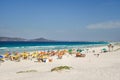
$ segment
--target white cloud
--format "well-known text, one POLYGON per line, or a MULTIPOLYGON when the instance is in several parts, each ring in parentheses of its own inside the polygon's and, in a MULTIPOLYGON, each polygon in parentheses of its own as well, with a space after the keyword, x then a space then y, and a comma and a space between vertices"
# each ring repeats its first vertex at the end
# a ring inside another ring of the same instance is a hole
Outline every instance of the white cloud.
POLYGON ((110 21, 108 22, 99 23, 95 24, 91 24, 86 27, 89 29, 107 29, 120 28, 120 21, 110 21))

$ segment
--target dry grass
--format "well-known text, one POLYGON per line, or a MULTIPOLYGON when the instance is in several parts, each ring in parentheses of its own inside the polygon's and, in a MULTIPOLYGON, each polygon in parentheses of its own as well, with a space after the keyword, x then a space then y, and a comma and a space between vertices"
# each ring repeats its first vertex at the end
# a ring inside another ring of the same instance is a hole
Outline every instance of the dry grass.
POLYGON ((37 70, 25 70, 27 71, 22 71, 16 72, 17 74, 20 73, 26 73, 33 72, 37 72, 37 70))
POLYGON ((53 68, 52 67, 51 72, 55 71, 68 70, 69 70, 73 67, 65 66, 60 66, 58 67, 53 68))

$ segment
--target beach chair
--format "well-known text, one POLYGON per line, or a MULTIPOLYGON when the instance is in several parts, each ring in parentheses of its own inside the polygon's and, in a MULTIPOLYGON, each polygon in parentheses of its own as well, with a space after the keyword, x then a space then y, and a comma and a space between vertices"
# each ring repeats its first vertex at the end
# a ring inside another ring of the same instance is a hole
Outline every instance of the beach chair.
POLYGON ((87 55, 83 54, 79 57, 85 57, 87 55))
POLYGON ((59 54, 58 57, 58 59, 62 59, 62 56, 64 56, 59 54))
POLYGON ((53 62, 53 59, 49 59, 49 62, 53 62))
POLYGON ((85 54, 77 53, 76 52, 76 57, 85 57, 86 55, 85 54))

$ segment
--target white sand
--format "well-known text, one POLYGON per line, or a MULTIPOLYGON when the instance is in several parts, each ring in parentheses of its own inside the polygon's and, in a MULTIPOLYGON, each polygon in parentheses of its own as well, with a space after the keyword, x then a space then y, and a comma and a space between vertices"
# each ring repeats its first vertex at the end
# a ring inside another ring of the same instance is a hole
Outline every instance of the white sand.
MULTIPOLYGON (((34 62, 29 60, 23 60, 19 62, 6 61, 0 65, 0 80, 120 80, 120 50, 114 51, 115 52, 100 53, 103 47, 98 47, 94 48, 91 48, 88 54, 86 52, 87 56, 83 58, 76 58, 75 55, 66 55, 61 59, 54 59, 54 61, 53 62, 43 63, 34 62), (58 72, 51 72, 51 69, 57 66, 63 66, 65 65, 69 66, 74 67, 70 70, 58 72), (16 72, 22 71, 26 71, 27 70, 37 70, 37 72, 21 73, 17 74, 16 72), (93 54, 100 54, 100 56, 98 57, 93 54), (97 51, 94 53, 92 53, 92 49, 93 50, 97 51)), ((119 47, 115 47, 116 50, 119 47)))

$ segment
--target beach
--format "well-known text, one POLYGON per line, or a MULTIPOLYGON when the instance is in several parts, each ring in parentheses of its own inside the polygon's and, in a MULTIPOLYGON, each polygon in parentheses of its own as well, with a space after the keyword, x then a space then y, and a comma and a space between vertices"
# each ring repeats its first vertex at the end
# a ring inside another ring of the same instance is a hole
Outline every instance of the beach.
POLYGON ((88 52, 84 52, 82 53, 87 55, 84 57, 76 57, 76 55, 75 54, 69 55, 70 54, 66 54, 61 58, 63 59, 57 59, 57 56, 54 56, 52 57, 53 61, 51 62, 35 62, 32 60, 21 60, 20 62, 12 61, 9 60, 4 62, 0 64, 0 79, 3 80, 120 80, 120 47, 119 45, 115 45, 113 51, 107 52, 101 52, 101 49, 106 48, 108 51, 108 47, 106 46, 94 47, 90 47, 88 52), (51 72, 51 69, 58 66, 68 66, 73 67, 69 70, 55 71, 51 72), (23 71, 23 73, 18 73, 21 71, 23 71), (26 70, 31 70, 31 72, 30 72, 26 70), (94 53, 93 51, 94 49, 94 53))
POLYGON ((0 80, 120 80, 120 0, 63 0, 0 0, 0 80))

